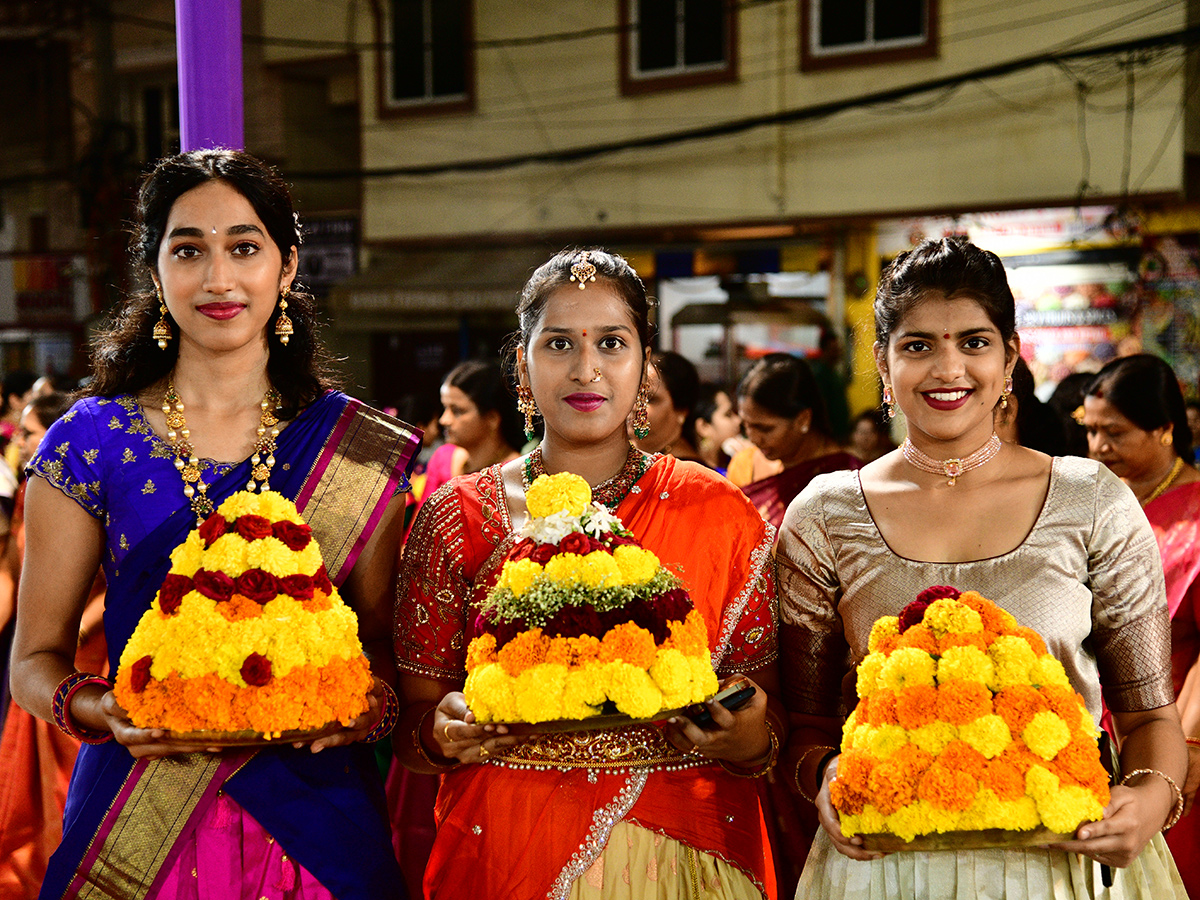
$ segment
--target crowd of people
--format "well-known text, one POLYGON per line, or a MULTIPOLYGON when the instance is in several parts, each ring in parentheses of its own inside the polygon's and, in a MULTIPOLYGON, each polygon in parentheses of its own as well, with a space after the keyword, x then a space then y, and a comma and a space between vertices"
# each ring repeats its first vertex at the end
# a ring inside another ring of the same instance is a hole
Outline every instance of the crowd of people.
POLYGON ((405 398, 412 427, 341 392, 318 330, 313 299, 296 280, 300 228, 287 187, 275 170, 245 153, 212 149, 164 159, 141 186, 132 256, 144 279, 95 343, 91 377, 71 395, 5 378, 3 408, 14 478, 0 564, 0 615, 12 644, 0 768, 0 897, 301 898, 675 898, 875 897, 1200 898, 1200 815, 1192 811, 1200 776, 1200 410, 1159 357, 1134 355, 1073 379, 1042 404, 1022 358, 1013 297, 999 258, 962 240, 927 241, 896 258, 882 274, 875 301, 875 358, 883 404, 852 419, 837 368, 841 344, 826 334, 813 360, 782 353, 758 358, 736 385, 705 384, 685 356, 655 349, 651 301, 640 278, 621 256, 598 248, 563 250, 535 270, 522 290, 508 359, 463 361, 444 377, 438 398, 405 398), (872 624, 933 584, 978 590, 1039 631, 1099 727, 1113 762, 1112 799, 1102 818, 1052 846, 880 853, 843 834, 831 799, 844 723, 872 624), (134 626, 161 584, 174 549, 215 502, 264 478, 256 452, 271 407, 280 427, 268 468, 271 489, 296 499, 321 480, 325 519, 362 549, 329 573, 356 614, 374 679, 368 712, 309 744, 221 749, 130 722, 108 681, 134 626), (720 679, 756 685, 751 703, 732 711, 710 703, 711 728, 678 717, 659 725, 532 737, 476 721, 463 695, 469 642, 483 627, 477 609, 526 519, 525 492, 538 474, 575 473, 684 583, 708 627, 712 665, 720 679), (382 721, 395 721, 390 745, 363 743, 382 721), (356 462, 391 447, 365 480, 356 462))

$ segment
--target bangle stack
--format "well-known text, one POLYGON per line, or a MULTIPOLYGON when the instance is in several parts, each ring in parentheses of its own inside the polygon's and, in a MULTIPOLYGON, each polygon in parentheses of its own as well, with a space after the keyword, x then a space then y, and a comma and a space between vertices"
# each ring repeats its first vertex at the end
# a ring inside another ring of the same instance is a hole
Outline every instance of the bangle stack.
POLYGON ((1165 832, 1174 826, 1179 820, 1182 815, 1184 806, 1184 800, 1181 789, 1173 778, 1164 772, 1154 769, 1143 768, 1131 771, 1122 778, 1121 785, 1126 785, 1129 780, 1135 777, 1143 775, 1153 775, 1164 779, 1172 789, 1175 799, 1172 811, 1161 831, 1165 832))
POLYGON ((361 740, 368 743, 378 742, 390 734, 399 718, 399 702, 394 690, 385 682, 381 682, 385 694, 381 719, 361 740))
POLYGON ((769 747, 765 758, 759 762, 755 762, 744 768, 735 764, 731 764, 725 760, 718 760, 719 765, 732 775, 747 778, 759 778, 765 776, 775 766, 780 748, 779 739, 774 729, 768 721, 767 727, 769 742, 769 747))
POLYGON ((439 769, 449 769, 458 765, 458 760, 453 760, 446 762, 439 762, 431 758, 421 740, 421 735, 426 718, 436 711, 436 706, 430 708, 421 716, 413 733, 414 747, 419 758, 432 767, 439 769))
POLYGON ((825 745, 813 745, 806 748, 799 758, 795 768, 794 779, 798 793, 808 802, 815 804, 815 799, 820 790, 825 761, 829 756, 838 753, 837 748, 825 745), (805 790, 801 782, 801 770, 809 756, 819 752, 823 752, 823 756, 818 766, 816 782, 816 788, 811 797, 805 790))
POLYGON ((65 734, 83 743, 98 744, 113 740, 114 736, 111 731, 99 730, 82 727, 72 721, 69 713, 71 700, 77 691, 84 686, 92 684, 102 685, 106 691, 111 689, 112 685, 108 679, 88 673, 75 672, 62 680, 55 691, 52 702, 52 713, 55 724, 65 734))

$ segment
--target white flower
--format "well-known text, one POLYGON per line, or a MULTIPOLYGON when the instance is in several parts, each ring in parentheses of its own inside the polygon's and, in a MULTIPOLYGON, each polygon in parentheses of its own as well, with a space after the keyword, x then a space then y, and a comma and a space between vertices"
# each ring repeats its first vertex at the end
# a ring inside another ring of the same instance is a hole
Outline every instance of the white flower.
POLYGON ((594 537, 598 537, 607 532, 619 533, 624 530, 620 520, 601 504, 592 503, 590 509, 583 514, 583 530, 588 534, 594 537))
POLYGON ((579 517, 570 515, 567 511, 560 511, 545 517, 532 519, 522 526, 520 533, 522 537, 532 538, 539 543, 548 543, 557 545, 566 535, 580 530, 579 517))

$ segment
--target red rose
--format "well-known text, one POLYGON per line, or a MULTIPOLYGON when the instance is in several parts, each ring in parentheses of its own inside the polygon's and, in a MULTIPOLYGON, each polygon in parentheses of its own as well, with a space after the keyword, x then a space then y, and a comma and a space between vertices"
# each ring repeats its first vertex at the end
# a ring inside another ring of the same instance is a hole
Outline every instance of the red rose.
POLYGON ((929 587, 922 591, 917 595, 916 600, 924 602, 928 604, 936 600, 945 598, 956 599, 963 593, 955 587, 942 585, 929 587))
POLYGON ((313 584, 315 589, 320 591, 327 595, 331 595, 333 591, 333 585, 323 563, 313 578, 313 584))
POLYGON ((243 515, 238 518, 234 524, 235 531, 247 541, 251 541, 272 535, 273 531, 271 521, 264 517, 255 515, 243 515))
POLYGON ((557 547, 552 544, 540 544, 535 547, 530 556, 532 560, 540 565, 544 565, 557 554, 557 547))
POLYGON ((653 606, 657 613, 661 615, 665 621, 684 621, 689 613, 694 607, 686 590, 675 588, 656 597, 653 601, 653 606))
POLYGON ((131 668, 131 689, 136 693, 142 693, 150 681, 150 670, 152 663, 152 658, 148 655, 136 661, 131 668))
POLYGON ((311 527, 306 524, 299 524, 285 520, 276 522, 271 525, 270 533, 286 545, 291 551, 299 551, 304 549, 311 540, 311 527))
POLYGON ((312 598, 314 594, 314 585, 312 577, 304 574, 293 574, 280 579, 280 591, 297 600, 307 600, 312 598))
POLYGON ((558 546, 560 552, 584 555, 599 546, 596 542, 592 541, 586 534, 579 532, 573 532, 564 536, 560 541, 558 546))
POLYGON ((918 599, 906 605, 900 614, 898 631, 902 633, 912 626, 922 622, 925 612, 929 605, 929 601, 918 599))
POLYGON ((254 568, 248 570, 237 577, 235 584, 236 593, 260 604, 264 604, 275 598, 280 592, 279 580, 272 574, 261 569, 254 568))
POLYGON ((171 614, 180 607, 182 597, 193 589, 192 578, 174 573, 170 573, 165 578, 159 593, 159 601, 161 610, 167 614, 171 614))
POLYGON ((272 678, 272 666, 269 658, 257 653, 251 653, 241 666, 240 673, 248 685, 263 686, 269 683, 272 678))
POLYGON ((605 545, 613 549, 622 545, 637 545, 637 540, 631 536, 623 536, 610 532, 603 534, 601 539, 605 545))
POLYGON ((228 524, 224 517, 218 512, 214 511, 203 523, 198 530, 200 537, 204 540, 206 548, 214 542, 222 535, 226 533, 228 524))
POLYGON ((531 538, 526 538, 516 544, 509 554, 509 559, 515 561, 525 559, 530 557, 537 545, 535 541, 531 538))
POLYGON ((195 590, 205 596, 218 602, 227 601, 232 597, 234 590, 234 580, 221 571, 210 571, 201 569, 196 572, 193 580, 195 590))

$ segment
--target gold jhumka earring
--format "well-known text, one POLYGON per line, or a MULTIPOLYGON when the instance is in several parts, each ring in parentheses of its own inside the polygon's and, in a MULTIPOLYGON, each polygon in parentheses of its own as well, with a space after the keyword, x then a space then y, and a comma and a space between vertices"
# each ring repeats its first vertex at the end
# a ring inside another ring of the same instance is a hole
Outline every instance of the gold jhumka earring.
POLYGON ((155 288, 156 296, 160 306, 160 319, 152 328, 152 339, 156 341, 160 349, 165 350, 169 341, 173 336, 170 325, 166 318, 168 313, 161 287, 155 280, 155 288))
POLYGON ((290 285, 286 285, 282 290, 279 302, 280 314, 277 320, 274 332, 279 339, 281 344, 286 346, 289 342, 290 336, 294 334, 294 329, 292 321, 286 314, 286 310, 288 306, 287 299, 290 294, 290 285))

